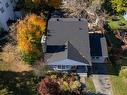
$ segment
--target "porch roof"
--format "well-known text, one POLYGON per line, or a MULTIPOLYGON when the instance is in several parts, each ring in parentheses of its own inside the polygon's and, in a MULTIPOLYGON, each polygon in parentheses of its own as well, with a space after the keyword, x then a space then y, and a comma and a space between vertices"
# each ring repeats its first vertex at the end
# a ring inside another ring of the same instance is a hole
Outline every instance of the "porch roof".
POLYGON ((78 66, 76 65, 81 66, 86 66, 90 64, 87 64, 80 62, 68 59, 64 59, 66 60, 57 61, 52 63, 48 63, 48 65, 65 65, 78 66))

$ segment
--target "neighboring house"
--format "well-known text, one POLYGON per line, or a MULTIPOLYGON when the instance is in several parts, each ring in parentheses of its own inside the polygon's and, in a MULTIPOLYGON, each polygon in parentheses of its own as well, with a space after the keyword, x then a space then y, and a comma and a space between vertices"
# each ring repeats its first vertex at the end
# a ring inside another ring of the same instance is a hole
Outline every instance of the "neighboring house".
POLYGON ((19 1, 17 0, 0 0, 0 22, 2 27, 4 31, 8 31, 9 29, 8 24, 7 24, 9 20, 16 20, 17 19, 16 16, 14 9, 15 9, 16 3, 17 2, 19 1))
POLYGON ((100 39, 95 39, 97 35, 90 35, 90 38, 89 35, 88 28, 88 24, 87 20, 80 18, 82 19, 72 18, 52 18, 50 19, 49 19, 47 27, 47 36, 44 36, 43 35, 41 43, 42 42, 43 49, 45 53, 44 55, 44 59, 45 63, 49 65, 53 70, 58 71, 66 71, 68 72, 73 71, 78 73, 79 74, 87 75, 88 69, 90 67, 92 67, 92 62, 96 62, 99 63, 104 62, 104 58, 108 57, 107 54, 107 48, 106 40, 104 37, 100 36, 98 38, 100 39), (92 57, 96 57, 96 60, 93 61, 92 57), (97 55, 98 51, 100 53, 101 51, 101 54, 97 55), (99 61, 97 58, 98 56, 100 59, 99 61), (96 51, 97 49, 97 52, 93 52, 96 51), (94 42, 94 46, 93 44, 94 42), (99 51, 98 49, 99 47, 99 51), (95 41, 96 40, 98 41, 95 41))
POLYGON ((90 36, 90 47, 91 51, 92 63, 105 63, 106 59, 108 58, 108 54, 107 45, 106 38, 102 35, 104 34, 95 33, 91 33, 89 34, 90 36))

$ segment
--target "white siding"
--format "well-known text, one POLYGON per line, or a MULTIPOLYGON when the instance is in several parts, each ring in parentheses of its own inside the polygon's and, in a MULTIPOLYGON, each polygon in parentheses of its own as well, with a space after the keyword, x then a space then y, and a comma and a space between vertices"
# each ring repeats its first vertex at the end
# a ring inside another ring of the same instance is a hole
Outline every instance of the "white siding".
POLYGON ((15 2, 16 1, 12 0, 13 1, 11 4, 11 0, 0 0, 1 4, 0 2, 0 8, 3 8, 4 10, 3 14, 0 10, 0 21, 2 26, 5 31, 8 31, 9 27, 8 29, 7 22, 9 19, 14 20, 15 18, 14 8, 15 6, 15 2), (7 6, 8 4, 8 8, 7 6))

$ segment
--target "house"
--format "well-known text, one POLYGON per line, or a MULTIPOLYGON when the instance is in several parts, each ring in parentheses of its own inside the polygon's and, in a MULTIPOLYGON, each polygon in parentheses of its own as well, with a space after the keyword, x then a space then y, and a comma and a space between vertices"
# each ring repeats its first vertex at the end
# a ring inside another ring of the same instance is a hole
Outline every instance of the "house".
POLYGON ((79 74, 82 69, 85 74, 88 70, 87 71, 87 67, 92 65, 91 62, 90 47, 89 38, 87 21, 85 19, 67 18, 52 18, 48 21, 47 34, 46 40, 43 36, 44 41, 42 41, 45 47, 44 46, 45 54, 45 63, 46 63, 55 70, 58 71, 69 71, 73 69, 73 70, 77 70, 77 71, 79 74))
POLYGON ((88 23, 86 19, 80 18, 81 19, 75 18, 52 18, 50 19, 49 19, 47 27, 47 32, 46 36, 43 36, 42 39, 42 44, 44 52, 44 60, 46 64, 54 70, 57 71, 65 71, 70 72, 72 71, 77 73, 81 75, 87 75, 87 72, 89 72, 89 70, 88 68, 92 67, 92 62, 96 62, 103 61, 105 59, 101 60, 101 57, 107 57, 107 55, 102 55, 106 53, 105 50, 107 51, 106 47, 106 41, 104 37, 100 37, 99 40, 96 41, 94 45, 95 45, 95 46, 92 45, 94 39, 93 35, 90 35, 88 31, 88 23), (96 53, 100 52, 100 48, 102 53, 101 55, 96 55, 96 53), (95 60, 93 61, 93 57, 96 57, 97 60, 95 60), (99 56, 100 58, 100 60, 98 61, 97 57, 99 56), (94 50, 98 49, 97 52, 94 52, 94 50), (96 49, 96 45, 96 42, 98 44, 96 49), (97 42, 100 40, 100 43, 97 42), (99 45, 102 44, 104 45, 99 45), (90 41, 91 40, 93 41, 90 41))
POLYGON ((0 28, 4 30, 4 31, 8 31, 9 29, 8 24, 7 24, 9 20, 16 20, 16 18, 17 18, 14 10, 16 6, 16 3, 19 1, 17 0, 0 0, 0 28))

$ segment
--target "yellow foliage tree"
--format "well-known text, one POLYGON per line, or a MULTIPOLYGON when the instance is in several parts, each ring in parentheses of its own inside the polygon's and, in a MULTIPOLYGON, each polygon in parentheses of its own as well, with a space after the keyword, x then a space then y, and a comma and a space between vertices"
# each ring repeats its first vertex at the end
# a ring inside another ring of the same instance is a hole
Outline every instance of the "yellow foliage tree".
POLYGON ((17 34, 17 39, 18 49, 20 50, 23 60, 30 63, 34 62, 37 58, 41 57, 42 53, 41 44, 41 38, 43 34, 45 31, 46 23, 44 19, 45 18, 43 18, 39 16, 34 15, 36 14, 33 14, 26 16, 24 19, 19 21, 16 27, 17 31, 16 30, 17 34))

